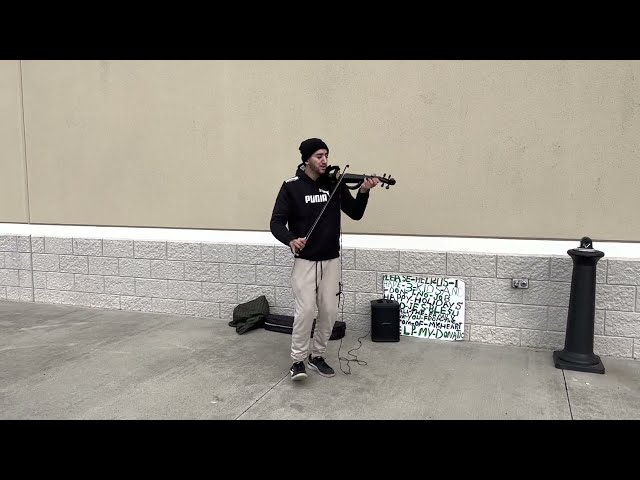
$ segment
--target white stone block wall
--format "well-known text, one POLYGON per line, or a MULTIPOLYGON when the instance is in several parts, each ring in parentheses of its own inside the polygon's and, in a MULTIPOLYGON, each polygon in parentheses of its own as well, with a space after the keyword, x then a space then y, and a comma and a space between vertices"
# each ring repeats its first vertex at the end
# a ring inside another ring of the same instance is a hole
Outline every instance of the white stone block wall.
MULTIPOLYGON (((273 313, 293 315, 293 301, 290 280, 293 258, 286 246, 139 240, 48 237, 0 234, 0 299, 74 305, 86 307, 209 317, 229 321, 236 305, 264 294, 268 300, 273 313)), ((415 274, 425 276, 445 276, 464 279, 466 286, 465 340, 551 350, 563 348, 573 263, 569 256, 516 255, 365 249, 343 249, 343 287, 345 294, 341 315, 350 330, 368 331, 370 324, 370 300, 382 297, 383 274, 415 274), (511 278, 528 278, 529 289, 513 289, 511 278)), ((605 257, 598 262, 594 352, 601 355, 640 359, 640 261, 605 257)))

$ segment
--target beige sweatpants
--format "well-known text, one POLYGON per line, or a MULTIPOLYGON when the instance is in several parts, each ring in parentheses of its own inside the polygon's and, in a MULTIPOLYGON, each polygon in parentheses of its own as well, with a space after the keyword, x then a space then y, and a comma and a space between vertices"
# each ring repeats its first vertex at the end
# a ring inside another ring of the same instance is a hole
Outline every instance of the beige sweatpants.
POLYGON ((304 361, 310 353, 314 356, 324 356, 328 342, 337 317, 339 300, 340 258, 323 261, 311 261, 299 258, 295 258, 291 276, 291 281, 295 303, 291 350, 291 356, 294 362, 304 361), (317 305, 318 313, 313 339, 310 338, 312 328, 317 305))

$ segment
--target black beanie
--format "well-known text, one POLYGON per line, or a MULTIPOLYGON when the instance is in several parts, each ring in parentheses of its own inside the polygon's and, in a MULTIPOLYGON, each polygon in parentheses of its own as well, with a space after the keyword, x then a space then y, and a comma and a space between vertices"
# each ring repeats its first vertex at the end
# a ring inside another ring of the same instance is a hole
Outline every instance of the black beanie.
POLYGON ((329 149, 325 142, 318 138, 310 138, 303 141, 300 145, 299 150, 301 153, 301 158, 304 163, 313 155, 313 153, 320 149, 326 149, 328 154, 329 149))

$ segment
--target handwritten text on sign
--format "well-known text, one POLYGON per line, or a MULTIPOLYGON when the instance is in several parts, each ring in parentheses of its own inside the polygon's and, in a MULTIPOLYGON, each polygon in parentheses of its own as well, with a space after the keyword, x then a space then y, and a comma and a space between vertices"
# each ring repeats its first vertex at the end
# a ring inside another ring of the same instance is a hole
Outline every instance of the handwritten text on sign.
POLYGON ((384 275, 383 280, 383 298, 397 301, 400 305, 400 333, 403 335, 452 341, 464 339, 465 295, 465 285, 463 281, 458 279, 427 277, 421 277, 406 275, 384 275))

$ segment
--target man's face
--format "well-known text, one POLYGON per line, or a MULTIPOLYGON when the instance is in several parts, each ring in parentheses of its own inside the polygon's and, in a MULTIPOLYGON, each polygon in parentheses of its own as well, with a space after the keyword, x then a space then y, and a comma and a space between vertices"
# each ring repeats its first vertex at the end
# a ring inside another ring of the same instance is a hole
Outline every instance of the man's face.
POLYGON ((318 175, 322 175, 324 174, 328 164, 328 153, 326 149, 319 149, 310 157, 307 163, 307 167, 318 175))

